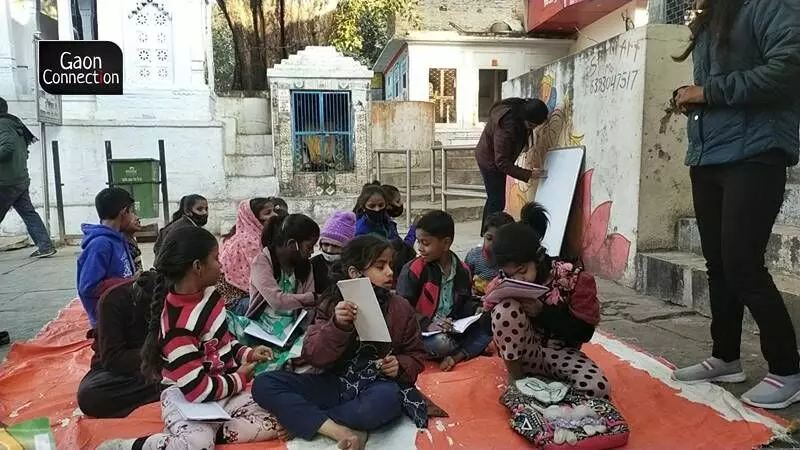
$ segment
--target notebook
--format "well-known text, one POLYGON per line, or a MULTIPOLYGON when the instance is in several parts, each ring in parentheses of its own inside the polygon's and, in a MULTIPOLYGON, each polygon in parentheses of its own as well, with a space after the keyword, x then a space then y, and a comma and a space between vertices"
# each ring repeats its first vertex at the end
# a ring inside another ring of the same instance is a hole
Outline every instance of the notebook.
POLYGON ((498 284, 495 288, 505 285, 513 286, 519 288, 529 290, 532 298, 538 298, 550 291, 550 288, 534 283, 508 278, 503 278, 498 284))
POLYGON ((231 420, 230 414, 224 410, 222 406, 217 402, 212 402, 194 403, 187 400, 182 396, 175 396, 174 403, 184 418, 188 420, 211 422, 222 422, 231 420))
MULTIPOLYGON (((460 319, 453 322, 453 332, 459 334, 464 333, 467 329, 481 318, 482 314, 477 314, 475 315, 460 319)), ((422 336, 426 337, 441 333, 443 332, 438 330, 436 331, 426 331, 422 332, 422 336)))
POLYGON ((245 328, 244 333, 282 348, 285 347, 296 328, 302 323, 307 314, 307 310, 303 309, 300 312, 293 322, 288 326, 278 335, 273 334, 268 332, 256 323, 251 321, 249 325, 245 328))

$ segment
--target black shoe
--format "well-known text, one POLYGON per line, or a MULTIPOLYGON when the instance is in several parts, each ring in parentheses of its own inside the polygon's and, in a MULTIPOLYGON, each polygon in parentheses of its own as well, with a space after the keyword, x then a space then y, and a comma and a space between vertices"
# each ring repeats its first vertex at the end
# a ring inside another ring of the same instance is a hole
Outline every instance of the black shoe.
POLYGON ((10 337, 8 332, 6 331, 0 331, 0 346, 4 346, 10 344, 10 337))
POLYGON ((38 249, 30 255, 30 257, 37 258, 44 258, 52 256, 56 254, 56 249, 53 247, 50 248, 45 250, 38 249))

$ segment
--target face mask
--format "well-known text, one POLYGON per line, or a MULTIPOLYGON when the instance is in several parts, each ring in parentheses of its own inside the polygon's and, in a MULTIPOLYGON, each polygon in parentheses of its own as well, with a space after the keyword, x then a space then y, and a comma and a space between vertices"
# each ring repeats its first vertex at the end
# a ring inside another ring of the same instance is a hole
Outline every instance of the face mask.
POLYGON ((387 208, 386 211, 389 216, 393 218, 397 218, 403 215, 404 210, 404 206, 400 205, 402 206, 395 206, 387 208))
POLYGON ((333 262, 337 261, 341 259, 341 254, 335 254, 323 252, 321 252, 322 255, 324 260, 328 262, 333 262))
POLYGON ((198 215, 194 213, 191 212, 187 214, 190 219, 197 225, 201 227, 202 227, 207 224, 208 219, 208 215, 198 215))
POLYGON ((382 222, 386 214, 386 210, 373 211, 375 210, 365 210, 365 213, 368 219, 373 222, 382 222))

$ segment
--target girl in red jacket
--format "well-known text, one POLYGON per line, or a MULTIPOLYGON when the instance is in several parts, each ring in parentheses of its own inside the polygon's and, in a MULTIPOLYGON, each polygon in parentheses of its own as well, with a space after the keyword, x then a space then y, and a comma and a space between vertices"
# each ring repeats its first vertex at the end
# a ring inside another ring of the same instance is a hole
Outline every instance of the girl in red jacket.
POLYGON ((334 281, 366 277, 371 281, 392 339, 391 343, 360 342, 353 325, 358 312, 355 304, 344 299, 335 283, 325 293, 314 323, 307 331, 302 352, 302 358, 323 373, 314 374, 279 371, 262 374, 256 378, 252 391, 255 401, 275 416, 290 434, 309 440, 318 434, 337 440, 340 449, 362 449, 366 441, 366 433, 391 422, 406 411, 419 426, 428 420, 424 402, 413 387, 418 375, 423 369, 424 350, 414 311, 405 299, 391 293, 393 252, 390 242, 378 236, 366 235, 355 238, 344 247, 340 261, 334 268, 334 281))
POLYGON ((580 350, 582 344, 590 341, 601 316, 595 280, 577 264, 550 258, 541 245, 538 234, 529 224, 516 223, 502 226, 495 235, 491 253, 502 274, 487 288, 488 293, 484 300, 484 309, 490 311, 494 341, 507 367, 511 380, 532 376, 542 376, 571 384, 575 389, 591 396, 607 398, 610 391, 607 378, 589 357, 580 350), (529 287, 502 282, 503 277, 542 285, 550 289, 544 294, 529 287))

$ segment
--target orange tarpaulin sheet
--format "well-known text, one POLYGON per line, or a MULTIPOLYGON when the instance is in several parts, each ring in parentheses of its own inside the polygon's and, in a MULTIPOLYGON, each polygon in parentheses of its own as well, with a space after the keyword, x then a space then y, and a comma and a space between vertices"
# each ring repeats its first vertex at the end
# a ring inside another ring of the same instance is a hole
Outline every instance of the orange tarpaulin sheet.
MULTIPOLYGON (((141 408, 125 419, 90 419, 79 415, 75 399, 78 383, 88 368, 91 355, 90 342, 85 339, 86 319, 79 302, 73 302, 32 341, 14 345, 5 364, 0 369, 0 420, 15 423, 41 416, 49 416, 60 450, 91 449, 104 440, 117 437, 136 437, 163 430, 159 407, 154 403, 141 408)), ((750 449, 768 443, 773 437, 772 431, 762 423, 727 420, 711 407, 679 396, 678 392, 642 370, 636 369, 600 345, 590 344, 583 348, 606 373, 611 383, 614 401, 629 422, 632 431, 628 449, 750 449)), ((420 378, 419 387, 450 414, 449 418, 431 418, 429 430, 418 432, 416 439, 418 449, 442 449, 456 447, 471 449, 528 449, 531 445, 514 433, 508 426, 508 411, 497 401, 505 383, 505 372, 501 359, 482 357, 460 365, 453 372, 443 373, 431 365, 420 378)), ((284 449, 287 444, 274 442, 218 447, 243 449, 284 449)))

